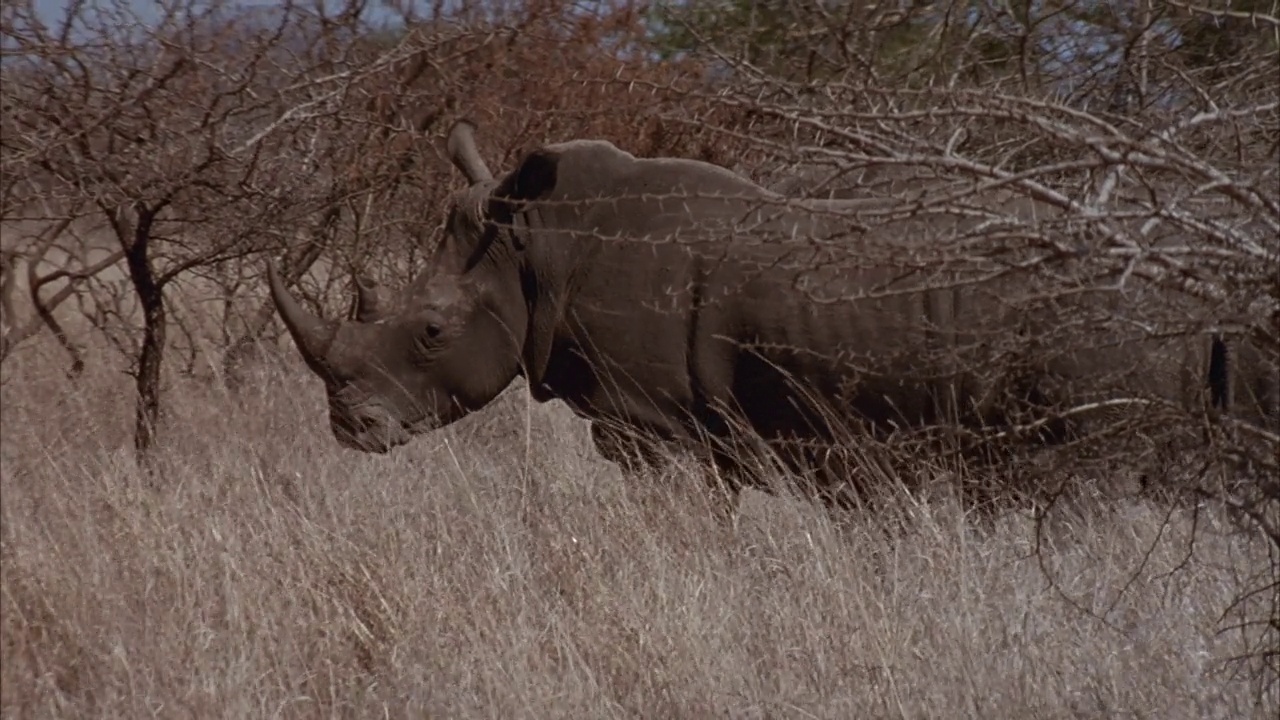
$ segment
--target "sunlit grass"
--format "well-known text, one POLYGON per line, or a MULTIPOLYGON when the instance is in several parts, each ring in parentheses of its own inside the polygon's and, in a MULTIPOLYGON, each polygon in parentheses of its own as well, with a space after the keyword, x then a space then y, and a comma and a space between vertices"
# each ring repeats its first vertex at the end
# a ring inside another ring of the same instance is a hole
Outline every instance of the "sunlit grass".
POLYGON ((339 450, 327 430, 321 389, 300 366, 266 373, 236 395, 191 379, 171 382, 162 451, 148 475, 135 466, 130 449, 129 377, 96 365, 75 385, 63 380, 54 349, 40 343, 4 366, 1 692, 5 717, 682 717, 1267 718, 1276 710, 1225 662, 1246 648, 1218 617, 1266 559, 1263 544, 1234 533, 1210 508, 1200 513, 1193 545, 1189 510, 1171 511, 1151 500, 1084 501, 1053 518, 1038 549, 1031 519, 1015 512, 981 526, 950 500, 902 500, 895 518, 855 513, 838 526, 815 505, 758 494, 747 495, 737 529, 717 525, 693 477, 630 484, 592 452, 584 424, 556 405, 533 406, 518 388, 483 413, 384 457, 339 450))

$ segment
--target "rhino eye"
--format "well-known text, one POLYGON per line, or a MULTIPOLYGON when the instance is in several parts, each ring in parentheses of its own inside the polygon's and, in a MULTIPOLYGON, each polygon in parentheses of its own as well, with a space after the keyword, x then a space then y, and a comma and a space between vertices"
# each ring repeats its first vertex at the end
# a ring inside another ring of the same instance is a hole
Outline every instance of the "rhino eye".
POLYGON ((419 356, 431 357, 440 349, 441 340, 443 333, 443 328, 441 324, 431 322, 422 327, 422 331, 414 337, 414 347, 419 356))

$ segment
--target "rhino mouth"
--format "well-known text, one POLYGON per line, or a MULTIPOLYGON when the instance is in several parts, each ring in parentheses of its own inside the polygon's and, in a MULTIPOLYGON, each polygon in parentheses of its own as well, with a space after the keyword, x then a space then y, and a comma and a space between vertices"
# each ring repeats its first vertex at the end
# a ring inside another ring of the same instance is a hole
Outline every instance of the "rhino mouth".
POLYGON ((377 438, 365 436, 358 437, 346 432, 336 432, 335 436, 341 446, 351 450, 374 454, 384 454, 405 443, 389 438, 377 438))
POLYGON ((413 433, 408 426, 383 412, 362 411, 357 413, 331 412, 331 429, 336 440, 344 447, 362 452, 382 454, 408 442, 413 433))
POLYGON ((354 427, 348 422, 334 422, 332 427, 334 436, 341 445, 349 449, 376 454, 385 454, 398 447, 406 444, 416 436, 436 430, 447 424, 431 417, 427 417, 411 422, 401 421, 397 422, 367 423, 359 428, 354 427))
POLYGON ((402 426, 391 426, 384 428, 371 428, 357 433, 345 428, 334 427, 334 436, 341 445, 347 448, 367 453, 384 454, 408 442, 413 435, 407 428, 402 426))
POLYGON ((427 412, 411 419, 406 419, 378 404, 348 405, 332 405, 330 411, 331 430, 337 441, 344 447, 368 453, 383 454, 409 442, 416 436, 432 432, 449 425, 468 414, 469 410, 452 397, 445 411, 427 412))

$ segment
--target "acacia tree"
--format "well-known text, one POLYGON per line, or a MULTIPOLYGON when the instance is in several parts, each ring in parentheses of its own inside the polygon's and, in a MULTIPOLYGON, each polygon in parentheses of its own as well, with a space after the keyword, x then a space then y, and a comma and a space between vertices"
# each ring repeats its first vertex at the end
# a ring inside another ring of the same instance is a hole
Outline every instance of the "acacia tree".
MULTIPOLYGON (((198 336, 211 321, 231 364, 271 326, 275 313, 261 292, 262 252, 280 254, 284 275, 318 311, 342 308, 355 272, 395 285, 414 275, 438 229, 437 208, 455 181, 437 149, 445 120, 464 113, 481 119, 504 143, 496 155, 509 159, 529 145, 569 133, 611 138, 643 153, 678 152, 699 133, 664 132, 603 111, 650 106, 656 92, 619 81, 620 49, 643 31, 631 4, 603 5, 589 15, 567 2, 534 3, 502 9, 469 2, 422 17, 405 14, 398 31, 375 31, 363 19, 364 4, 354 0, 327 14, 290 3, 268 11, 240 11, 222 3, 190 2, 165 5, 160 17, 142 26, 132 22, 126 0, 71 4, 53 28, 45 25, 31 3, 6 3, 2 19, 9 56, 3 69, 5 178, 6 212, 35 222, 34 235, 56 237, 59 244, 84 245, 59 227, 60 218, 105 229, 127 274, 130 299, 109 283, 94 283, 77 264, 52 273, 96 290, 90 321, 130 358, 137 384, 136 445, 142 454, 154 445, 161 406, 161 367, 175 327, 193 359, 198 336), (194 298, 224 308, 217 320, 181 301, 194 298), (535 82, 523 69, 541 65, 555 70, 535 82), (558 43, 558 63, 545 63, 550 42, 558 43), (53 209, 26 218, 30 205, 53 209)), ((77 341, 58 327, 52 312, 38 312, 74 355, 77 341)), ((75 291, 69 283, 44 302, 48 310, 75 291)), ((659 84, 680 70, 676 67, 647 76, 659 84)), ((27 338, 37 326, 27 322, 10 340, 27 338)))
POLYGON ((4 361, 17 346, 47 327, 70 356, 71 366, 67 376, 74 378, 82 372, 85 365, 83 353, 55 316, 57 308, 83 291, 83 284, 119 263, 125 254, 118 250, 93 254, 93 244, 85 240, 74 226, 77 213, 69 212, 57 217, 46 217, 30 235, 22 235, 10 246, 0 250, 0 362, 4 361), (24 269, 26 293, 30 302, 31 312, 25 319, 19 315, 14 299, 19 290, 18 271, 24 269), (52 258, 54 269, 42 271, 40 266, 52 258), (46 297, 46 287, 54 287, 52 294, 46 297))
POLYGON ((172 312, 165 292, 212 266, 283 244, 283 230, 330 200, 321 192, 330 168, 306 142, 316 137, 322 119, 333 115, 358 72, 343 67, 331 40, 344 29, 356 30, 359 4, 350 4, 331 17, 315 16, 287 3, 271 16, 232 13, 218 3, 171 4, 152 26, 142 28, 117 21, 128 16, 128 3, 72 3, 55 28, 45 27, 31 5, 6 4, 4 26, 11 53, 4 90, 6 111, 6 173, 25 176, 42 202, 82 216, 96 216, 109 231, 124 261, 140 314, 140 331, 131 346, 137 390, 135 447, 144 455, 155 443, 161 404, 161 371, 172 312))
MULTIPOLYGON (((1139 392, 1103 407, 1087 402, 1061 409, 1061 416, 1097 419, 1096 443, 1071 442, 1053 456, 1050 477, 1131 471, 1179 497, 1225 506, 1280 551, 1280 463, 1280 18, 1262 6, 1221 11, 1191 3, 923 3, 902 14, 885 2, 852 16, 824 3, 780 3, 763 36, 757 23, 704 24, 705 5, 668 16, 682 50, 722 70, 692 94, 701 104, 733 109, 749 119, 750 133, 676 106, 657 109, 668 122, 708 127, 751 145, 762 160, 760 179, 793 192, 883 198, 884 209, 850 216, 850 225, 863 231, 856 243, 819 242, 829 263, 933 268, 940 278, 1022 273, 1035 292, 1011 300, 1029 318, 1087 293, 1107 300, 1063 315, 1027 361, 1037 362, 1058 351, 1118 340, 1206 349, 1203 377, 1165 380, 1203 384, 1218 415, 1207 427, 1201 413, 1179 411, 1139 392), (912 218, 978 218, 981 232, 950 232, 945 222, 912 224, 911 236, 875 230, 912 218), (828 44, 790 46, 778 39, 797 29, 820 33, 828 44), (903 43, 904 23, 913 28, 912 43, 903 43)), ((1278 571, 1273 566, 1255 579, 1255 591, 1241 597, 1241 625, 1252 633, 1261 692, 1272 692, 1279 679, 1278 571)), ((1158 364, 1097 369, 1134 388, 1163 371, 1158 364)), ((1001 438, 1017 428, 997 428, 990 435, 1001 438)))

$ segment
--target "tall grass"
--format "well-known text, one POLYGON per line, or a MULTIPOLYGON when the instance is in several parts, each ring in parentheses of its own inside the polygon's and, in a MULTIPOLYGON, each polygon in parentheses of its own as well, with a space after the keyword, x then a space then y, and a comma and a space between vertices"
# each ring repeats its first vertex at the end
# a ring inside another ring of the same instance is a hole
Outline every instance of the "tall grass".
POLYGON ((1232 532, 1210 507, 1193 516, 1146 499, 1082 500, 1055 515, 1038 551, 1031 519, 1011 513, 990 526, 970 522, 955 502, 902 498, 894 518, 854 513, 838 524, 811 504, 760 494, 746 496, 737 528, 717 524, 693 476, 630 483, 592 453, 584 424, 558 405, 532 406, 517 389, 480 414, 383 457, 340 450, 328 433, 321 389, 300 365, 266 371, 236 395, 195 379, 171 379, 162 451, 146 473, 131 458, 129 377, 98 364, 74 385, 62 379, 55 348, 39 341, 5 364, 3 385, 0 706, 5 717, 413 717, 1056 718, 1060 717, 1271 718, 1279 703, 1228 671, 1248 639, 1226 631, 1220 615, 1266 558, 1264 543, 1232 532))

